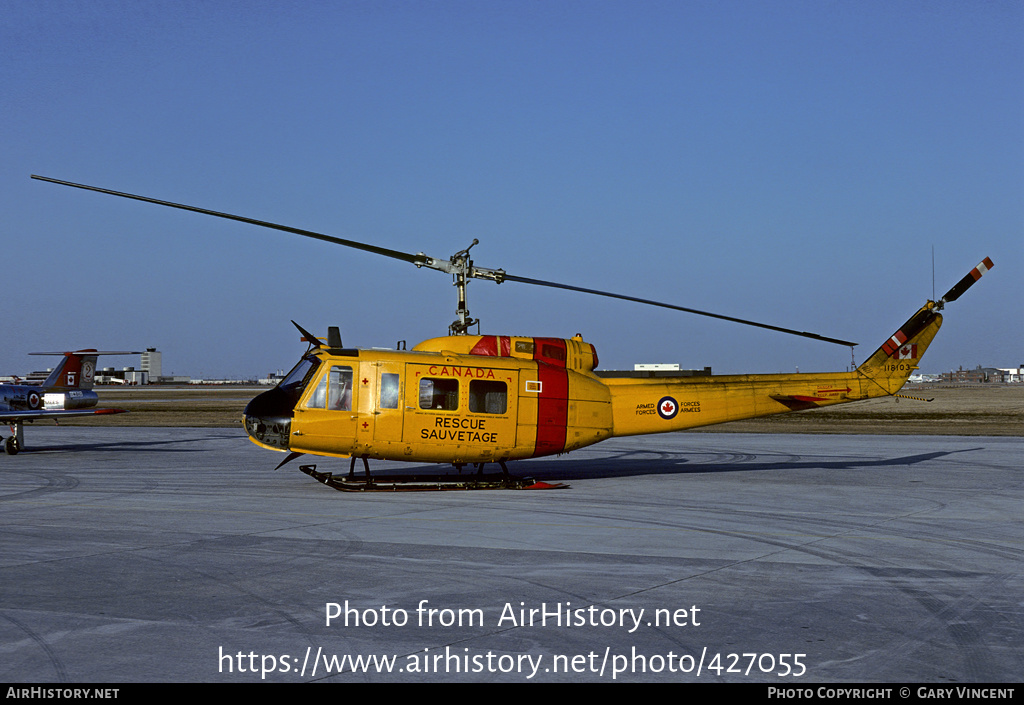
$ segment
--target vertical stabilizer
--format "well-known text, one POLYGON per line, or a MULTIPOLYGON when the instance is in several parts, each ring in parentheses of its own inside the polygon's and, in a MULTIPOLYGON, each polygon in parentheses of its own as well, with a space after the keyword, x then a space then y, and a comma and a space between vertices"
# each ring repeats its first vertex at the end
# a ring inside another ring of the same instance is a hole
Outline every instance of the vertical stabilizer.
POLYGON ((42 385, 44 390, 58 392, 77 390, 92 390, 94 383, 98 355, 134 355, 142 353, 134 351, 100 351, 93 349, 84 349, 71 352, 34 352, 29 355, 55 355, 63 357, 62 361, 53 370, 42 385))
POLYGON ((88 390, 93 388, 97 358, 97 350, 83 350, 81 351, 63 353, 63 361, 52 371, 43 384, 44 391, 88 390))
POLYGON ((858 374, 867 378, 876 384, 889 394, 894 394, 902 388, 911 374, 918 369, 920 360, 941 326, 942 317, 935 302, 929 301, 894 333, 872 356, 857 369, 858 374))

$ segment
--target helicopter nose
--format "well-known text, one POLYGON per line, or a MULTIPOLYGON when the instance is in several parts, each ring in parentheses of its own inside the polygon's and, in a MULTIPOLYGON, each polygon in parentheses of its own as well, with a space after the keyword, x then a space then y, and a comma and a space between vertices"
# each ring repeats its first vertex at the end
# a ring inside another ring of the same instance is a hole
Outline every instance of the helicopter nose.
POLYGON ((283 450, 288 450, 291 419, 293 415, 294 398, 277 387, 257 396, 249 402, 243 413, 243 419, 246 431, 251 438, 263 446, 283 450))

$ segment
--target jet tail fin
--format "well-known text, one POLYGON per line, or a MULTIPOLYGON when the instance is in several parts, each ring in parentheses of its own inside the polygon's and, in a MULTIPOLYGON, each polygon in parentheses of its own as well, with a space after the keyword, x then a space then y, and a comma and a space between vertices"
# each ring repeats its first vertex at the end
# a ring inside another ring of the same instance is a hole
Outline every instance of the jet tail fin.
POLYGON ((53 370, 44 382, 42 386, 45 391, 91 390, 93 386, 98 355, 128 355, 141 353, 129 351, 98 351, 94 349, 84 349, 84 350, 64 352, 37 352, 28 354, 35 355, 58 355, 64 358, 53 370))

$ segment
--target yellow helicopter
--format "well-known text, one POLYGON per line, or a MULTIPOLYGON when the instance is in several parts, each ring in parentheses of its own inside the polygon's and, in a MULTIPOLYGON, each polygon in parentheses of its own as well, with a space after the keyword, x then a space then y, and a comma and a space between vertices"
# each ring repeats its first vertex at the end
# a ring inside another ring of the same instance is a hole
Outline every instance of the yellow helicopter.
MULTIPOLYGON (((33 175, 36 179, 253 224, 363 250, 452 274, 458 291, 458 318, 449 326, 449 335, 424 341, 408 350, 371 350, 343 347, 339 330, 331 327, 324 341, 295 324, 310 347, 299 362, 275 388, 257 396, 246 406, 242 421, 251 440, 261 447, 290 454, 281 465, 305 453, 351 459, 347 481, 303 465, 302 470, 337 489, 384 489, 371 481, 368 459, 452 464, 461 470, 465 465, 499 464, 503 472, 499 483, 485 486, 525 486, 510 483, 506 461, 565 453, 614 437, 668 432, 897 394, 910 376, 941 326, 943 305, 955 300, 994 265, 988 257, 937 301, 928 301, 854 371, 837 373, 761 374, 666 378, 615 378, 596 375, 597 350, 578 335, 567 339, 470 334, 469 328, 480 323, 469 316, 465 287, 470 278, 517 282, 576 291, 688 312, 846 346, 856 343, 625 295, 517 276, 473 265, 467 248, 446 259, 408 253, 221 212, 33 175), (366 480, 356 484, 353 472, 357 458, 363 461, 366 480)), ((423 489, 413 482, 403 489, 423 489)))

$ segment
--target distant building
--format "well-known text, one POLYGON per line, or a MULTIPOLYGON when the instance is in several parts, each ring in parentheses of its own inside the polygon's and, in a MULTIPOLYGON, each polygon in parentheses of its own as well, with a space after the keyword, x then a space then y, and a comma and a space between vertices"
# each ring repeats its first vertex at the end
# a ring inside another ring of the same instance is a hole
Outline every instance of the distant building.
POLYGON ((1024 383, 1024 364, 1016 368, 999 368, 1003 375, 1003 383, 1024 383))
POLYGON ((996 368, 984 368, 979 365, 975 369, 965 370, 962 367, 957 370, 942 374, 942 381, 948 383, 1001 383, 1005 381, 1003 370, 996 368))
POLYGON ((272 372, 268 374, 265 378, 261 378, 256 382, 260 385, 271 386, 277 385, 280 381, 284 379, 285 375, 283 370, 278 370, 276 373, 272 372))
POLYGON ((43 384, 53 370, 53 368, 47 368, 46 370, 40 371, 34 371, 25 376, 20 378, 20 384, 30 385, 34 385, 38 386, 43 384))
POLYGON ((162 376, 162 354, 154 348, 147 348, 145 352, 141 354, 140 369, 147 373, 150 379, 156 380, 162 376))
POLYGON ((187 375, 176 375, 174 376, 161 376, 157 381, 162 384, 190 384, 192 378, 187 375))
POLYGON ((150 380, 147 373, 143 371, 137 370, 133 367, 124 367, 119 370, 113 367, 106 367, 101 370, 97 370, 94 380, 96 384, 105 385, 129 385, 136 386, 149 384, 150 380))
POLYGON ((127 367, 122 370, 124 384, 136 386, 141 385, 148 385, 150 381, 149 373, 144 370, 137 370, 133 367, 127 367))

